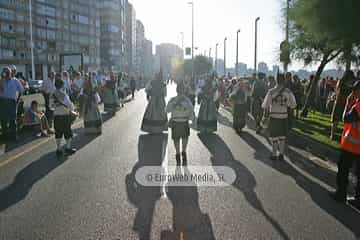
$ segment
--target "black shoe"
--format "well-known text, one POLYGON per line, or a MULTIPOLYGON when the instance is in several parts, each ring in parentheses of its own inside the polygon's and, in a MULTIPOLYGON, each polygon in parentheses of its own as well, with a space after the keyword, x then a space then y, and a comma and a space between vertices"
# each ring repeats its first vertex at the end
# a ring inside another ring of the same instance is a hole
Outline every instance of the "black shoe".
POLYGON ((182 152, 182 160, 183 166, 187 166, 187 157, 186 152, 182 152))
POLYGON ((356 208, 360 210, 360 199, 356 198, 355 199, 349 200, 348 203, 356 208))
POLYGON ((181 166, 181 161, 180 154, 176 154, 176 164, 177 166, 181 166))
POLYGON ((284 156, 285 155, 281 154, 278 156, 278 160, 280 161, 284 161, 284 156))
POLYGON ((346 194, 341 194, 338 192, 331 192, 330 195, 331 198, 336 201, 340 203, 346 203, 347 199, 347 198, 346 194))
POLYGON ((278 160, 278 157, 276 156, 272 156, 274 155, 270 156, 270 160, 274 161, 278 160))
POLYGON ((67 155, 71 155, 75 154, 77 150, 73 148, 66 148, 65 151, 67 155))
POLYGON ((59 157, 61 157, 63 155, 63 151, 61 150, 57 150, 56 152, 56 156, 59 157))

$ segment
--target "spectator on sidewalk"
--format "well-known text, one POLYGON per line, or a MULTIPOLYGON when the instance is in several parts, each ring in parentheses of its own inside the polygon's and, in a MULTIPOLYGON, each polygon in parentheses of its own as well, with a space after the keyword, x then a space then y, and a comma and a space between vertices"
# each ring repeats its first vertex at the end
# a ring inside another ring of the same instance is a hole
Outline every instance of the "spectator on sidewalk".
POLYGON ((68 94, 70 97, 71 93, 71 85, 72 85, 69 73, 67 71, 63 71, 62 74, 62 79, 64 83, 64 89, 67 95, 68 94))
POLYGON ((332 119, 332 124, 330 138, 331 140, 335 140, 335 135, 338 124, 342 119, 342 115, 344 111, 347 97, 351 92, 352 86, 354 82, 355 77, 353 71, 349 71, 344 74, 344 78, 337 82, 335 93, 336 91, 336 98, 334 106, 332 112, 331 121, 332 119))
POLYGON ((340 158, 338 162, 337 185, 337 191, 331 195, 336 201, 341 202, 347 202, 347 190, 349 182, 349 174, 350 170, 356 161, 357 169, 357 183, 355 200, 353 202, 356 207, 360 208, 360 140, 360 81, 357 81, 354 85, 352 93, 347 97, 345 109, 343 116, 343 119, 345 123, 343 131, 343 135, 341 141, 341 153, 340 158))
POLYGON ((31 102, 31 107, 25 112, 24 117, 24 127, 26 128, 35 130, 40 132, 40 135, 45 137, 49 137, 49 135, 55 133, 50 129, 49 124, 46 115, 38 109, 38 102, 34 100, 34 101, 31 102))
POLYGON ((22 84, 15 78, 11 78, 11 72, 10 68, 4 68, 1 75, 0 86, 0 117, 2 133, 3 140, 10 140, 17 141, 17 104, 19 101, 21 95, 24 91, 22 84))
POLYGON ((55 72, 50 71, 48 75, 48 79, 44 80, 43 85, 42 83, 41 91, 44 98, 45 104, 46 116, 49 117, 49 112, 51 111, 50 102, 50 96, 54 93, 55 89, 55 72))
POLYGON ((278 74, 276 87, 269 90, 263 102, 262 107, 265 111, 269 117, 269 127, 270 139, 272 146, 273 152, 270 158, 272 160, 283 160, 287 135, 289 130, 289 109, 296 109, 296 100, 293 94, 286 86, 285 78, 283 74, 278 74))

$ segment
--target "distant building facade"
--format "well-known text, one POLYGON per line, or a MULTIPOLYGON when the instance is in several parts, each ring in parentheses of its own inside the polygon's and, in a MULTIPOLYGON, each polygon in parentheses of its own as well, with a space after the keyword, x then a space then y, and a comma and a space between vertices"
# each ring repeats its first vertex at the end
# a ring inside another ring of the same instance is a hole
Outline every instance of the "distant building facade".
POLYGON ((175 69, 175 65, 178 60, 182 60, 184 56, 182 48, 174 44, 166 43, 162 43, 164 44, 157 45, 156 48, 156 56, 158 57, 161 69, 163 74, 163 78, 165 79, 169 76, 173 74, 175 69))
MULTIPOLYGON (((71 54, 78 53, 83 55, 84 70, 95 69, 100 66, 100 26, 99 1, 95 0, 64 0, 60 1, 50 0, 45 1, 32 1, 33 34, 34 50, 35 73, 36 79, 43 79, 47 77, 47 73, 51 70, 61 70, 60 57, 64 54, 71 54)), ((0 66, 12 64, 16 64, 19 72, 23 73, 26 78, 30 78, 31 72, 30 36, 29 17, 29 10, 28 1, 20 1, 0 0, 0 21, 1 25, 0 38, 0 66)))

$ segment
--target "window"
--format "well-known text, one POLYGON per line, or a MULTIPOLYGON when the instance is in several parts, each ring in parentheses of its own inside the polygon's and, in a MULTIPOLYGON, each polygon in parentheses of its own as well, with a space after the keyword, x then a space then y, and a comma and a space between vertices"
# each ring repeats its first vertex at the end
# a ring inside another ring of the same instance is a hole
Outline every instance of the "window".
POLYGON ((14 33, 14 26, 11 24, 6 23, 2 23, 1 26, 1 31, 4 32, 10 33, 14 33))
POLYGON ((16 32, 22 34, 26 33, 25 32, 25 29, 23 25, 18 25, 16 29, 16 32))
POLYGON ((0 49, 0 54, 3 59, 12 59, 14 58, 13 51, 6 49, 0 49))
POLYGON ((89 24, 89 18, 85 16, 79 15, 78 22, 79 20, 79 23, 85 24, 89 24))
POLYGON ((3 19, 11 20, 15 20, 15 12, 13 10, 3 9, 5 8, 0 8, 0 18, 3 19))

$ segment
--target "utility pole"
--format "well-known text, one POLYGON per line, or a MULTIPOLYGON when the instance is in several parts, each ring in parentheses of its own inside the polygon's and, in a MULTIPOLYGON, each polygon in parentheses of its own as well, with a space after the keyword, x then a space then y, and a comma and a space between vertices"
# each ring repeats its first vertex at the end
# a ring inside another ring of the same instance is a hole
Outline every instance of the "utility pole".
POLYGON ((34 55, 34 50, 33 33, 32 15, 32 2, 33 1, 29 0, 29 13, 30 31, 30 40, 31 58, 32 76, 32 80, 35 80, 35 72, 34 55))
POLYGON ((257 77, 257 34, 258 26, 257 28, 258 22, 260 19, 260 17, 257 17, 255 21, 255 47, 254 62, 254 71, 257 77))
POLYGON ((226 76, 226 45, 227 37, 225 37, 224 42, 224 76, 226 76))
MULTIPOLYGON (((286 0, 287 2, 286 19, 286 43, 288 47, 289 41, 289 15, 290 5, 289 7, 290 0, 286 0)), ((288 71, 288 67, 289 51, 286 52, 287 56, 285 61, 284 62, 284 73, 287 73, 288 71)))
POLYGON ((188 2, 188 4, 190 4, 192 8, 192 80, 194 80, 194 3, 192 2, 188 2))
POLYGON ((236 49, 236 77, 238 77, 238 54, 239 42, 239 38, 240 28, 237 32, 236 49))

